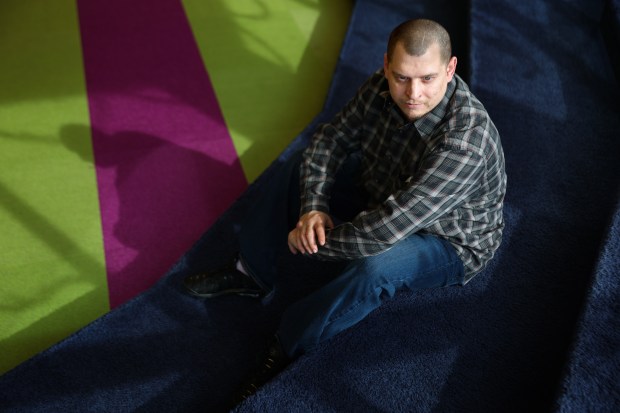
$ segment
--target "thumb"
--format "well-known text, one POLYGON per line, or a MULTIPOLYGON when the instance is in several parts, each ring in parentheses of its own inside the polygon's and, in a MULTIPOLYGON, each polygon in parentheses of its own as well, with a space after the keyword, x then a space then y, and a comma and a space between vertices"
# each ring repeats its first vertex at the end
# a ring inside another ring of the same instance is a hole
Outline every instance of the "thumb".
POLYGON ((325 224, 326 228, 332 229, 334 228, 334 224, 332 219, 331 216, 326 214, 325 220, 325 224))

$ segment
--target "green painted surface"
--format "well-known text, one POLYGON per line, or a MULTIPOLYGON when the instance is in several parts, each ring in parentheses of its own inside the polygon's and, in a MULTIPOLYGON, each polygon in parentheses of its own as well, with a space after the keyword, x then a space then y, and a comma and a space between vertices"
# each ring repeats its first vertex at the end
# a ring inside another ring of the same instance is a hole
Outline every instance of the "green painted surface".
POLYGON ((272 0, 265 2, 219 0, 182 0, 225 119, 248 181, 253 181, 321 110, 335 66, 352 8, 352 0, 332 1, 320 1, 272 0))
MULTIPOLYGON (((0 7, 0 202, 0 374, 69 335, 109 310, 99 210, 76 5, 73 0, 45 1, 3 0, 0 7)), ((352 1, 316 1, 273 0, 268 2, 183 0, 184 5, 247 177, 254 180, 322 108, 352 7, 352 1)))
POLYGON ((94 171, 78 23, 74 0, 39 1, 3 0, 0 6, 0 138, 0 307, 0 374, 70 334, 109 310, 96 181, 94 171))

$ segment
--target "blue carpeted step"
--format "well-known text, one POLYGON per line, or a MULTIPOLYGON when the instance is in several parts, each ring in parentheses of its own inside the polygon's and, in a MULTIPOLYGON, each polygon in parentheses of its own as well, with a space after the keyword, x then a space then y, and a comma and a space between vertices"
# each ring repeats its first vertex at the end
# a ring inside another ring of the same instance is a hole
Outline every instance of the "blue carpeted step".
POLYGON ((620 82, 620 47, 617 46, 620 44, 620 0, 608 0, 602 17, 601 26, 602 33, 606 44, 610 59, 616 75, 616 79, 620 82))
POLYGON ((620 304, 618 300, 620 296, 620 204, 616 210, 606 242, 603 246, 591 287, 588 291, 585 308, 579 322, 578 333, 574 343, 566 373, 562 381, 557 402, 557 411, 564 413, 599 412, 617 412, 620 408, 620 304))
MULTIPOLYGON (((618 300, 620 296, 620 204, 617 205, 606 241, 602 247, 592 282, 587 294, 585 303, 564 375, 559 388, 555 411, 565 413, 598 412, 616 412, 620 410, 620 307, 618 300)), ((620 82, 620 0, 612 0, 607 2, 601 21, 601 29, 616 76, 616 80, 620 82)), ((609 192, 614 193, 614 186, 609 186, 609 192)), ((616 153, 616 159, 620 160, 620 153, 616 153)))
MULTIPOLYGON (((504 306, 520 308, 513 315, 503 318, 508 325, 500 334, 512 334, 512 342, 503 352, 513 354, 513 361, 505 370, 504 375, 520 380, 511 393, 508 384, 503 391, 506 403, 513 397, 518 401, 514 406, 528 412, 533 405, 547 411, 554 405, 557 387, 567 359, 579 315, 614 208, 620 176, 618 157, 620 153, 618 88, 602 37, 600 24, 605 8, 605 1, 524 2, 473 0, 472 5, 472 86, 489 110, 500 131, 506 155, 509 180, 507 207, 518 220, 508 235, 500 272, 492 275, 511 296, 503 300, 504 306)), ((617 400, 597 400, 598 411, 612 411, 617 400)), ((617 317, 611 308, 600 317, 617 317)))

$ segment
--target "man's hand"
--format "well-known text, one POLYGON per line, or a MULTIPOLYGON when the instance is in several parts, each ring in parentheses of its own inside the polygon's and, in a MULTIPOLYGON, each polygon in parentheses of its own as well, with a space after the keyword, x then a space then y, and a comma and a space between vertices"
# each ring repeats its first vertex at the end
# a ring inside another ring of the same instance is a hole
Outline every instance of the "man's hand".
POLYGON ((290 232, 288 236, 288 245, 291 253, 296 254, 300 252, 304 254, 313 254, 318 252, 318 246, 325 246, 326 238, 326 229, 332 229, 334 226, 331 217, 326 213, 319 211, 310 211, 300 217, 295 229, 290 232))

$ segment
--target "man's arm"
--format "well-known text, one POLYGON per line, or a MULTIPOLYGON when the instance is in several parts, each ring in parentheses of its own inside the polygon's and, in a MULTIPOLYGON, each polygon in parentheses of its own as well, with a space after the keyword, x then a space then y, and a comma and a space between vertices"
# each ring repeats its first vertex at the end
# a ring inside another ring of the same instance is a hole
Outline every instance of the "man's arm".
POLYGON ((363 211, 350 222, 338 226, 327 232, 326 243, 316 252, 319 257, 325 259, 351 259, 378 254, 388 249, 398 241, 432 224, 459 206, 477 189, 484 170, 484 160, 479 154, 454 148, 442 148, 433 152, 424 162, 419 172, 414 176, 406 187, 387 198, 377 209, 363 211))
POLYGON ((336 173, 348 154, 361 149, 361 135, 366 112, 371 105, 372 100, 379 98, 377 94, 378 85, 384 77, 376 72, 361 86, 356 94, 338 114, 328 123, 321 126, 314 135, 310 144, 305 151, 301 165, 301 179, 300 183, 301 195, 301 216, 311 211, 320 211, 329 213, 329 195, 335 179, 336 173))
POLYGON ((309 254, 318 253, 318 246, 324 246, 326 241, 326 232, 334 227, 332 220, 329 215, 329 201, 331 189, 334 182, 337 171, 349 153, 360 149, 360 134, 362 129, 364 116, 371 99, 376 98, 376 85, 383 77, 376 73, 366 82, 361 86, 356 94, 338 114, 328 123, 321 126, 314 135, 309 146, 304 152, 301 167, 300 181, 301 197, 301 215, 296 228, 289 233, 288 240, 289 249, 293 253, 299 252, 309 254))

